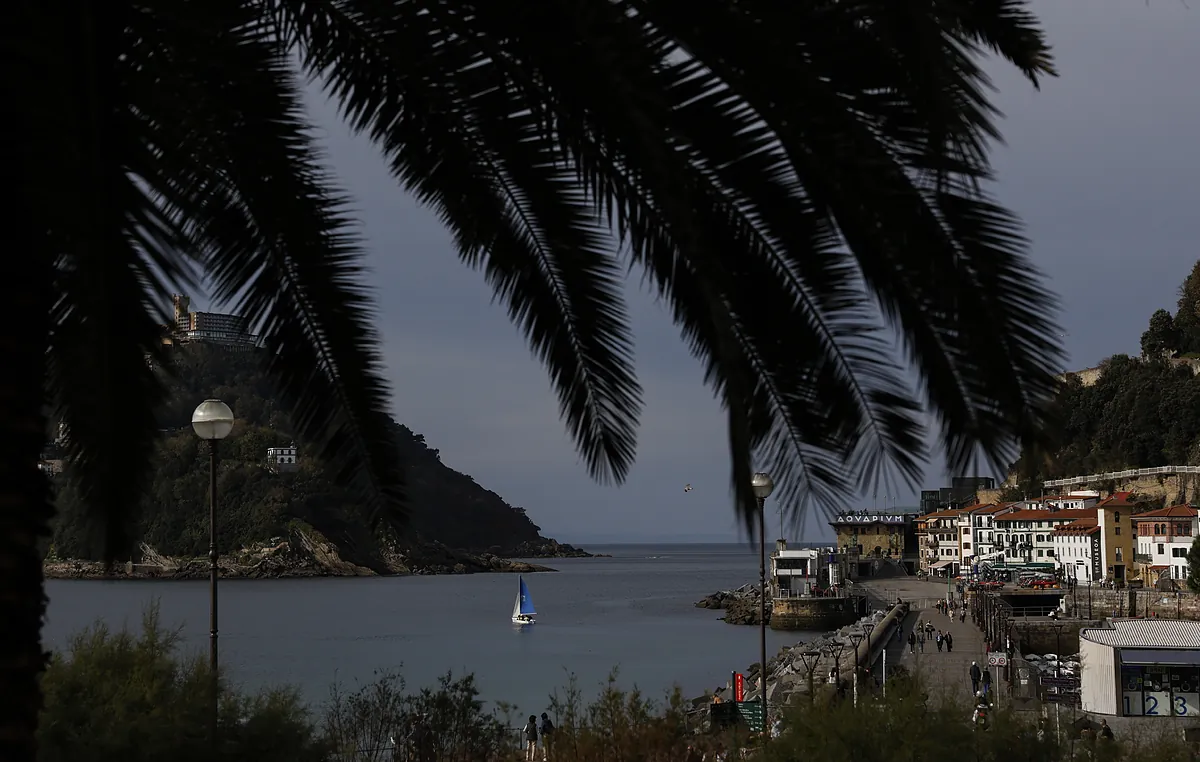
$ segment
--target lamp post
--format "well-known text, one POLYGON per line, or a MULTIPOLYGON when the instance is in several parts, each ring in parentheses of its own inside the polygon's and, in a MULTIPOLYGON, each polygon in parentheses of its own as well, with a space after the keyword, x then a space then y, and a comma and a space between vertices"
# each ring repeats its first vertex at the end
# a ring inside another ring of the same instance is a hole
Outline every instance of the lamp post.
POLYGON ((757 501, 759 511, 760 569, 760 676, 761 683, 760 692, 764 738, 768 736, 767 693, 766 606, 766 564, 765 541, 765 501, 773 493, 774 484, 770 475, 765 472, 758 472, 752 475, 751 484, 753 493, 757 501))
POLYGON ((840 693, 841 684, 840 677, 840 660, 846 644, 840 641, 835 640, 825 646, 825 652, 834 660, 833 671, 835 689, 840 693))
POLYGON ((196 408, 192 417, 192 426, 197 435, 208 442, 209 449, 210 483, 209 493, 210 625, 211 718, 211 740, 215 747, 217 731, 219 696, 218 661, 218 554, 216 538, 217 478, 218 445, 232 430, 234 419, 231 409, 222 401, 215 399, 207 399, 196 408))
POLYGON ((815 692, 813 675, 819 663, 821 655, 820 651, 807 651, 800 654, 803 663, 807 673, 808 687, 811 705, 815 701, 815 692))
POLYGON ((871 634, 874 628, 875 624, 871 622, 867 622, 861 625, 861 626, 865 636, 866 644, 866 667, 869 673, 873 667, 873 663, 871 647, 871 634))
POLYGON ((852 689, 853 705, 857 707, 858 689, 858 648, 864 636, 860 634, 851 632, 848 636, 851 642, 853 663, 852 668, 853 675, 852 676, 853 687, 852 689))

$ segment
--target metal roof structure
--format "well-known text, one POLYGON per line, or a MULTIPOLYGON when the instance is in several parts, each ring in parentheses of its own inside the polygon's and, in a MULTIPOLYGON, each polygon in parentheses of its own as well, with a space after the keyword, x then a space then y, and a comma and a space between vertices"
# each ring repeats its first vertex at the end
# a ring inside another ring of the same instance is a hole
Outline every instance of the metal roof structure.
POLYGON ((1156 619, 1119 619, 1113 621, 1113 628, 1088 628, 1080 632, 1080 638, 1096 643, 1123 648, 1200 649, 1200 621, 1156 619))

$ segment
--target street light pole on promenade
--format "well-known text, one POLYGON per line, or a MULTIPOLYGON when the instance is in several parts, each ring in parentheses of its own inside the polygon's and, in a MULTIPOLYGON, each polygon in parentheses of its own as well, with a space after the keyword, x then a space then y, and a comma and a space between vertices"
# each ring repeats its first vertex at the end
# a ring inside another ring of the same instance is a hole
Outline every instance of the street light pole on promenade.
POLYGON ((210 598, 210 641, 211 741, 215 747, 217 736, 219 696, 218 657, 218 558, 216 527, 217 523, 217 467, 219 442, 230 434, 234 423, 233 413, 225 403, 217 399, 207 399, 196 408, 192 417, 192 426, 198 437, 208 442, 210 479, 209 492, 209 520, 210 598))
POLYGON ((774 484, 770 475, 764 471, 753 474, 751 485, 758 504, 760 524, 760 635, 760 696, 762 711, 764 737, 769 736, 767 710, 767 660, 766 637, 766 563, 765 540, 765 501, 773 491, 774 484))

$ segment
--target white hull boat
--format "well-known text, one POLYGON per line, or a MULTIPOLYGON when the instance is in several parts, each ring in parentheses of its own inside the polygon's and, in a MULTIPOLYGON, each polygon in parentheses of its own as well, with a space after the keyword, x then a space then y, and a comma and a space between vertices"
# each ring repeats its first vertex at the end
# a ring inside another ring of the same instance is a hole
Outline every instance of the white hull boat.
POLYGON ((511 620, 514 624, 521 625, 533 625, 536 621, 536 612, 528 588, 524 582, 523 577, 519 577, 519 589, 514 603, 511 620))

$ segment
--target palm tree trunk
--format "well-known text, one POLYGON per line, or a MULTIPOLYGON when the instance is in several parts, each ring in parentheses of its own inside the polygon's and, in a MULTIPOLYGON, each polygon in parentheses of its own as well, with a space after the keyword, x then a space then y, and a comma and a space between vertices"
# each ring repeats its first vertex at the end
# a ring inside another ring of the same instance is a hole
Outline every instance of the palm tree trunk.
POLYGON ((19 254, 15 246, 13 262, 24 260, 31 267, 21 267, 22 274, 0 278, 0 760, 7 762, 36 762, 36 733, 41 701, 39 677, 47 661, 41 646, 41 628, 46 605, 40 540, 49 535, 53 509, 49 480, 38 467, 46 436, 44 381, 51 306, 49 281, 45 259, 36 247, 19 254))

